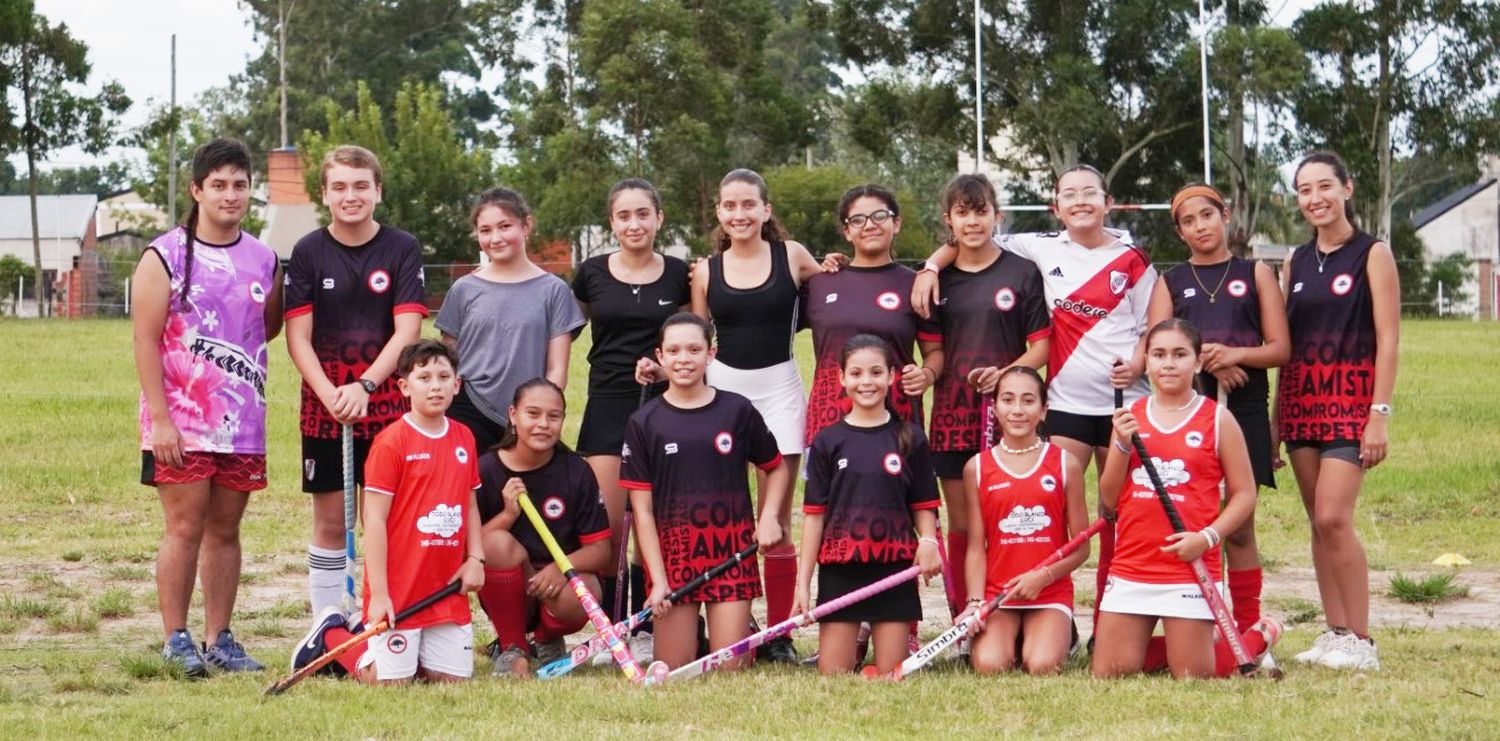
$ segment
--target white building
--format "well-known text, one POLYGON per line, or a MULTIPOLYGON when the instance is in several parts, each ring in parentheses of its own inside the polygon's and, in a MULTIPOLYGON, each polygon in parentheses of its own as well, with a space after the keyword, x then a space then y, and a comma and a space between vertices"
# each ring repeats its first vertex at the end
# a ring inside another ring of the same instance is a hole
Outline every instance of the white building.
POLYGON ((1414 215, 1412 221, 1424 245, 1428 264, 1453 254, 1467 255, 1471 262, 1471 278, 1462 286, 1466 301, 1444 306, 1445 313, 1468 314, 1485 319, 1497 319, 1497 292, 1500 288, 1494 269, 1500 258, 1500 157, 1489 156, 1483 161, 1481 178, 1476 182, 1449 195, 1414 215))

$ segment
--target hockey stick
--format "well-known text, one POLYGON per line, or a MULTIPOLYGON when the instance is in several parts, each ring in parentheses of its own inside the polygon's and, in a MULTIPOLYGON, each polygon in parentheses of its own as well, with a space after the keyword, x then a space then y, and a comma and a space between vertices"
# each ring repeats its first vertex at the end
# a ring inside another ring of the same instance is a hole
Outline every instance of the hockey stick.
POLYGON ((343 424, 341 432, 344 520, 345 530, 346 559, 343 602, 345 615, 353 615, 359 608, 359 601, 356 595, 356 584, 358 575, 356 533, 357 506, 354 465, 355 465, 353 425, 343 424))
MULTIPOLYGON (((279 695, 308 676, 323 668, 349 650, 390 629, 390 621, 382 620, 358 634, 354 635, 337 646, 329 649, 322 655, 285 678, 270 685, 263 690, 262 695, 279 695)), ((454 580, 439 590, 397 613, 395 621, 398 625, 403 621, 426 609, 442 599, 457 593, 461 585, 460 581, 454 580)))
MULTIPOLYGON (((597 652, 607 647, 603 635, 597 635, 574 648, 567 657, 559 659, 540 668, 535 676, 541 679, 552 679, 563 675, 586 662, 597 652)), ((666 600, 674 603, 691 593, 706 583, 749 558, 753 558, 759 546, 753 542, 750 546, 699 574, 693 579, 667 595, 666 600)), ((614 625, 617 634, 628 635, 630 631, 650 620, 652 611, 648 608, 614 625)))
POLYGON ((803 614, 792 616, 777 624, 671 671, 667 671, 665 663, 657 661, 652 664, 646 684, 652 686, 671 680, 690 679, 722 666, 738 657, 749 654, 762 644, 789 634, 798 628, 820 619, 825 616, 915 578, 920 574, 920 567, 914 565, 897 573, 823 603, 803 614))
MULTIPOLYGON (((984 621, 992 611, 996 609, 1009 598, 1010 592, 1001 592, 983 605, 973 614, 953 626, 906 659, 888 677, 899 680, 917 671, 934 659, 950 646, 956 643, 968 633, 973 625, 984 621)), ((1099 518, 1031 569, 1045 568, 1061 560, 1080 547, 1106 526, 1106 521, 1099 518)))
POLYGON ((536 510, 527 493, 523 491, 518 498, 519 504, 541 538, 578 599, 589 619, 604 639, 617 665, 630 681, 638 683, 646 679, 644 674, 577 572, 551 533, 540 513, 536 510))
POLYGON ((995 394, 985 394, 981 396, 984 411, 981 446, 982 450, 996 445, 996 431, 995 394))

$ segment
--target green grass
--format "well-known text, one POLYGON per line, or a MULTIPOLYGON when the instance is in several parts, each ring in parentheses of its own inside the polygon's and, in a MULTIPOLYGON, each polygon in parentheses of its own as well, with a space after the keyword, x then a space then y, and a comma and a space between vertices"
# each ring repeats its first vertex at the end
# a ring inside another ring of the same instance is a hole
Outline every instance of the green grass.
POLYGON ((1457 598, 1468 596, 1470 588, 1458 582, 1456 574, 1448 572, 1421 576, 1410 576, 1399 573, 1392 578, 1388 590, 1388 595, 1403 602, 1421 604, 1433 604, 1457 598))
MULTIPOLYGON (((0 579, 15 575, 0 588, 0 713, 9 737, 151 736, 175 731, 231 737, 447 737, 546 732, 559 737, 705 734, 742 737, 963 735, 1127 737, 1429 735, 1480 737, 1493 733, 1492 698, 1499 694, 1500 637, 1488 630, 1380 630, 1382 672, 1360 676, 1289 667, 1285 682, 1203 682, 1187 687, 1155 677, 1097 683, 1076 667, 1057 678, 976 678, 947 662, 900 685, 817 677, 812 672, 766 668, 645 692, 623 685, 612 671, 591 670, 551 683, 504 683, 482 677, 464 687, 365 688, 317 678, 274 700, 260 700, 258 691, 283 671, 291 645, 307 623, 302 584, 309 515, 297 478, 296 379, 280 339, 271 345, 269 489, 254 495, 242 529, 247 578, 236 617, 237 634, 271 671, 258 676, 219 676, 203 682, 175 681, 180 673, 154 655, 161 642, 151 575, 162 514, 154 492, 138 485, 137 401, 128 324, 118 321, 0 322, 0 579), (49 632, 86 623, 106 617, 102 634, 49 632)), ((1500 393, 1492 370, 1500 365, 1500 326, 1463 322, 1406 322, 1389 461, 1367 476, 1356 520, 1373 564, 1416 573, 1441 552, 1460 551, 1484 571, 1500 563, 1500 393)), ((1280 472, 1278 491, 1263 493, 1257 515, 1260 548, 1275 570, 1308 567, 1308 525, 1288 470, 1280 472)), ((1318 631, 1316 603, 1267 593, 1266 608, 1292 623, 1278 656, 1301 651, 1318 631)), ((586 380, 587 337, 574 347, 565 440, 575 440, 586 380)), ((807 380, 811 355, 805 333, 797 350, 807 380)), ((201 599, 195 599, 189 626, 201 633, 201 599)), ((490 627, 476 624, 476 645, 490 627)))
POLYGON ((81 606, 75 606, 71 610, 63 611, 49 618, 47 624, 50 631, 54 633, 94 633, 98 631, 99 625, 99 615, 91 609, 81 606))

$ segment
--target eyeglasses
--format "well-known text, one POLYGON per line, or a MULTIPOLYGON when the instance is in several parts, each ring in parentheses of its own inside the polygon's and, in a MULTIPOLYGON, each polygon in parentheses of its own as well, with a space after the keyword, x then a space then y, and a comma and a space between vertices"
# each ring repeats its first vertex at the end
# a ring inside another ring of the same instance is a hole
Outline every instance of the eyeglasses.
POLYGON ((1055 199, 1058 205, 1067 207, 1076 203, 1102 201, 1105 195, 1103 191, 1097 188, 1090 187, 1079 190, 1068 190, 1057 193, 1055 199))
POLYGON ((867 214, 858 214, 850 216, 844 219, 844 223, 849 226, 856 228, 863 228, 867 222, 872 222, 877 225, 881 225, 896 215, 891 211, 883 209, 867 214))

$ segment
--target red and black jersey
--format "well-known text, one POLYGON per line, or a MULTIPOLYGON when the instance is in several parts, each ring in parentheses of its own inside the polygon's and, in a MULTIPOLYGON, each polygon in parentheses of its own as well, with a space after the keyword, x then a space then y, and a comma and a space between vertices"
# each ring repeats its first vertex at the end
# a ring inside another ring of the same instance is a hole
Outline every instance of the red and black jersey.
MULTIPOLYGON (((549 531, 565 553, 571 553, 588 544, 609 539, 611 535, 607 512, 594 474, 583 458, 573 453, 559 450, 548 463, 539 468, 527 471, 513 471, 507 467, 496 452, 482 454, 478 466, 480 482, 477 499, 481 524, 488 521, 504 510, 503 488, 512 477, 520 476, 530 498, 547 523, 549 531)), ((528 517, 518 517, 510 529, 511 534, 522 544, 533 564, 551 564, 553 558, 528 517)))
POLYGON ((813 442, 808 454, 807 479, 803 510, 807 514, 824 514, 822 541, 817 557, 820 564, 910 562, 915 556, 917 542, 912 511, 926 509, 937 510, 940 506, 928 445, 919 425, 895 418, 876 428, 855 427, 844 420, 824 429, 813 442), (911 430, 911 440, 905 455, 901 451, 897 432, 903 424, 911 430))
MULTIPOLYGON (((325 374, 336 386, 352 383, 370 366, 395 332, 394 315, 409 312, 426 315, 420 243, 411 234, 382 224, 373 239, 361 245, 351 246, 338 243, 326 228, 309 233, 295 244, 285 276, 285 316, 289 318, 311 313, 313 318, 311 343, 325 374)), ((409 409, 392 374, 370 397, 367 417, 354 423, 354 435, 367 440, 409 409)), ((340 436, 340 426, 304 381, 301 388, 301 433, 306 437, 334 439, 340 436)))
POLYGON ((1290 361, 1279 373, 1279 421, 1283 441, 1306 441, 1361 440, 1374 390, 1376 341, 1372 294, 1367 275, 1368 256, 1377 239, 1359 231, 1346 245, 1326 255, 1319 252, 1314 241, 1295 250, 1288 263, 1290 286, 1286 303, 1292 350, 1290 361))
MULTIPOLYGON (((628 419, 622 454, 620 484, 623 489, 652 491, 652 507, 671 588, 675 589, 755 541, 755 510, 751 500, 747 463, 770 471, 782 462, 776 443, 759 413, 744 396, 718 389, 713 400, 703 407, 688 409, 675 407, 662 396, 648 402, 628 419)), ((755 559, 749 559, 697 590, 687 601, 722 602, 756 599, 762 593, 755 559)))
POLYGON ((895 352, 897 376, 891 386, 891 404, 902 419, 921 423, 921 397, 909 397, 900 389, 900 369, 914 362, 914 348, 920 319, 911 309, 909 300, 916 273, 902 265, 891 263, 876 267, 845 266, 838 273, 819 273, 805 284, 800 317, 802 326, 811 328, 816 361, 806 417, 805 445, 810 445, 819 431, 841 420, 850 410, 850 404, 840 379, 842 350, 848 339, 859 334, 870 334, 884 339, 895 352))
POLYGON ((580 265, 572 283, 574 297, 589 308, 592 343, 588 358, 590 368, 588 390, 590 396, 603 395, 635 397, 641 388, 635 381, 636 361, 642 357, 652 357, 662 323, 691 301, 687 264, 677 258, 664 257, 663 273, 655 282, 638 285, 625 283, 615 278, 609 271, 608 255, 599 255, 588 259, 580 265))
POLYGON ((1016 361, 1026 351, 1028 344, 1049 336, 1052 328, 1045 301, 1041 275, 1034 263, 1013 253, 997 251, 997 259, 985 268, 972 272, 951 265, 939 273, 941 300, 921 326, 920 339, 943 342, 945 368, 933 388, 933 407, 929 431, 933 450, 940 452, 977 450, 983 447, 982 436, 985 409, 979 393, 966 381, 972 369, 989 366, 1004 367, 1016 361))
MULTIPOLYGON (((1236 347, 1260 347, 1264 342, 1261 324, 1260 299, 1255 278, 1256 261, 1232 256, 1227 262, 1210 265, 1179 264, 1163 274, 1172 303, 1174 317, 1189 321, 1199 330, 1203 342, 1236 347)), ((1230 396, 1257 400, 1263 409, 1268 393, 1268 373, 1264 368, 1242 367, 1247 376, 1247 383, 1230 396)), ((1217 396, 1217 380, 1210 372, 1199 373, 1199 384, 1210 398, 1217 396)))

